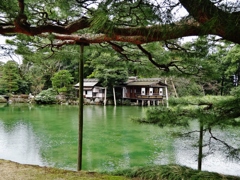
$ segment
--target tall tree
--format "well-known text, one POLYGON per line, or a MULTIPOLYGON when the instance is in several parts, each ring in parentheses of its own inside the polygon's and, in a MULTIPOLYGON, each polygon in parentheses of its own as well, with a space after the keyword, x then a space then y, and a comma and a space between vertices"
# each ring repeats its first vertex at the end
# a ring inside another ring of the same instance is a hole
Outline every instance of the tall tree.
POLYGON ((2 78, 1 76, 0 82, 1 86, 0 86, 2 91, 6 91, 8 93, 13 93, 18 91, 19 89, 19 82, 21 78, 20 79, 18 64, 14 61, 9 61, 1 68, 3 69, 2 74, 2 78))
MULTIPOLYGON (((164 41, 169 45, 169 40, 190 36, 215 35, 215 40, 223 39, 237 43, 240 42, 235 36, 239 31, 239 1, 214 1, 206 0, 202 1, 196 0, 189 2, 185 0, 174 1, 170 0, 152 1, 147 0, 125 1, 120 0, 114 1, 94 1, 90 0, 82 1, 77 1, 73 0, 67 1, 63 0, 54 2, 42 1, 35 2, 31 1, 18 0, 18 4, 15 2, 8 3, 0 2, 0 11, 4 14, 1 19, 0 34, 9 35, 18 33, 36 37, 37 35, 41 38, 46 37, 50 40, 45 41, 47 47, 54 47, 59 48, 67 44, 74 44, 85 43, 107 45, 123 56, 126 60, 131 60, 131 54, 129 49, 138 49, 156 66, 160 69, 168 71, 170 67, 176 67, 178 64, 174 61, 166 61, 162 59, 155 61, 152 52, 145 48, 144 44, 153 42, 164 41), (126 43, 131 44, 131 47, 126 46, 126 43)), ((179 41, 172 41, 171 44, 179 45, 179 41)), ((183 66, 187 59, 180 62, 183 66)), ((30 41, 27 38, 26 42, 30 41)))
POLYGON ((57 93, 65 93, 69 92, 72 88, 72 84, 73 78, 70 73, 69 71, 65 70, 61 70, 54 74, 55 75, 51 78, 53 87, 55 89, 59 92, 57 93))

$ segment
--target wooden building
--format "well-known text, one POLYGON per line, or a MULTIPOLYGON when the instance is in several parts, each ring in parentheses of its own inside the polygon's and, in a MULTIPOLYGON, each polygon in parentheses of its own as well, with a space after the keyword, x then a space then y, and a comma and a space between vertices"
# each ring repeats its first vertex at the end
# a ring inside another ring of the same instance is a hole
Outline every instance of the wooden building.
MULTIPOLYGON (((145 78, 139 79, 136 77, 129 77, 127 82, 124 83, 114 87, 113 90, 114 105, 116 105, 116 99, 128 100, 132 103, 136 105, 158 105, 165 102, 167 103, 168 98, 167 85, 161 81, 161 78, 145 78), (115 89, 117 93, 115 94, 115 93, 115 89), (118 94, 117 98, 116 95, 117 94, 118 94)), ((106 95, 106 88, 101 86, 98 79, 84 79, 84 83, 83 92, 84 98, 85 98, 94 102, 97 100, 97 102, 103 102, 105 106, 107 102, 106 95)), ((79 83, 75 85, 74 86, 78 91, 79 83)))
MULTIPOLYGON (((90 99, 94 99, 98 98, 100 100, 104 100, 105 94, 105 88, 103 88, 100 84, 98 79, 93 78, 91 79, 84 79, 84 81, 83 94, 84 98, 90 99)), ((78 82, 77 84, 73 86, 77 89, 78 89, 79 85, 79 83, 78 82)))
POLYGON ((167 90, 167 86, 165 83, 161 82, 161 78, 145 78, 139 79, 136 77, 129 77, 128 81, 125 84, 122 89, 122 98, 130 100, 132 102, 134 102, 139 105, 159 105, 159 103, 163 103, 168 100, 167 90))

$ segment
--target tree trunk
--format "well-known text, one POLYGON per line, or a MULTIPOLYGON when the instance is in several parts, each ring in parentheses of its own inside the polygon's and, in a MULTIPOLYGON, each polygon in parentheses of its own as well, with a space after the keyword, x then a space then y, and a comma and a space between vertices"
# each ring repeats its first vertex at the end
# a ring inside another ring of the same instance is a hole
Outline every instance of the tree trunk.
POLYGON ((198 170, 201 170, 202 168, 202 164, 203 150, 203 124, 201 119, 199 123, 200 125, 199 140, 199 145, 198 146, 199 150, 198 155, 198 170))
POLYGON ((223 96, 224 82, 225 79, 224 76, 222 76, 221 81, 221 96, 223 96))
POLYGON ((82 43, 80 46, 80 51, 79 68, 79 130, 78 135, 79 133, 78 140, 78 160, 77 171, 80 171, 82 168, 82 144, 83 136, 82 138, 83 132, 83 69, 84 65, 83 56, 84 45, 82 43))

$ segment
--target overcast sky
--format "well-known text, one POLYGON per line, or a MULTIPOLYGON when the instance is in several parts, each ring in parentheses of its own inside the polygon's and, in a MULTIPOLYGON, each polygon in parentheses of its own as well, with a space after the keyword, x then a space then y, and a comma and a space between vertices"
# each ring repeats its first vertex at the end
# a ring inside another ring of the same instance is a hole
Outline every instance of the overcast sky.
MULTIPOLYGON (((9 60, 13 60, 20 64, 21 64, 22 61, 21 56, 15 54, 11 54, 11 56, 4 56, 4 49, 3 51, 0 47, 0 61, 5 62, 7 62, 9 60)), ((10 39, 9 37, 5 37, 1 35, 0 36, 0 46, 5 45, 6 43, 6 39, 10 39)))

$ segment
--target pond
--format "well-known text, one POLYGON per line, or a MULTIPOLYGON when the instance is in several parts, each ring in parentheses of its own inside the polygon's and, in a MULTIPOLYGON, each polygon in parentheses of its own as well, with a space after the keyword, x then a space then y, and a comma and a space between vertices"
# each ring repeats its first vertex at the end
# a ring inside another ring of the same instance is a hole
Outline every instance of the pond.
MULTIPOLYGON (((192 141, 180 139, 175 139, 170 136, 172 129, 166 128, 162 129, 154 125, 140 124, 132 121, 130 117, 141 117, 145 115, 146 107, 128 106, 120 106, 116 107, 112 106, 84 106, 83 159, 83 169, 93 171, 113 171, 132 167, 156 164, 163 164, 176 163, 197 169, 196 157, 197 149, 191 146, 192 141)), ((42 166, 49 166, 66 169, 77 170, 78 106, 56 105, 51 105, 39 106, 35 105, 13 104, 10 105, 0 104, 0 159, 10 160, 24 164, 34 164, 42 166)), ((218 152, 204 159, 203 164, 203 170, 213 171, 233 175, 240 175, 240 166, 239 162, 227 160, 218 152)), ((217 130, 218 135, 230 141, 236 146, 240 147, 240 131, 232 128, 224 132, 217 130)))

